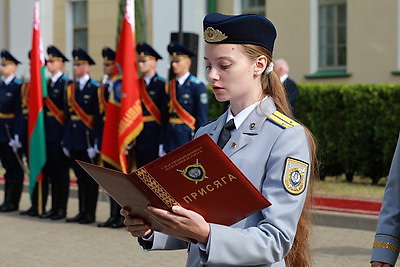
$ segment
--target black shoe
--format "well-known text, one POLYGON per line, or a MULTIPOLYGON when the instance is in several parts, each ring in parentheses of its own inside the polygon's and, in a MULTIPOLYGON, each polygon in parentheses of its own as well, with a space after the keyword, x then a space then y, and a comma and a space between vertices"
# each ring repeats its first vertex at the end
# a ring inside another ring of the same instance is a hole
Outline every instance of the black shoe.
POLYGON ((17 206, 13 204, 8 202, 9 203, 4 203, 1 207, 0 213, 1 212, 10 212, 18 210, 18 206, 17 206))
POLYGON ((113 224, 116 223, 116 218, 114 217, 109 217, 107 221, 102 223, 100 223, 96 226, 101 227, 112 227, 113 224))
POLYGON ((37 216, 40 218, 50 218, 57 212, 53 209, 51 209, 51 210, 45 213, 42 213, 44 214, 37 216))
POLYGON ((75 217, 71 218, 67 218, 66 221, 67 223, 74 222, 78 222, 86 215, 83 213, 78 213, 75 217))
POLYGON ((64 219, 66 216, 66 211, 63 209, 57 209, 54 214, 51 218, 51 220, 57 220, 64 219))
POLYGON ((117 218, 116 222, 112 224, 112 226, 110 227, 115 228, 121 228, 125 226, 124 223, 125 218, 124 217, 121 217, 117 218))
POLYGON ((28 208, 30 209, 20 212, 20 215, 27 215, 33 217, 38 216, 38 213, 37 208, 33 207, 28 208))
POLYGON ((95 220, 94 216, 91 215, 87 213, 79 220, 80 225, 81 224, 89 224, 95 222, 95 220))

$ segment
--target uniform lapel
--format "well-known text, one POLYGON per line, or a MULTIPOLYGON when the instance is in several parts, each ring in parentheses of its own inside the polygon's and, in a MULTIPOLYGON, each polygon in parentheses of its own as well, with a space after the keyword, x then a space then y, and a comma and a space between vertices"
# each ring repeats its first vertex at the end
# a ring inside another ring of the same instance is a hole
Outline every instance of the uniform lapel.
POLYGON ((211 127, 211 128, 208 134, 209 134, 212 139, 217 143, 217 141, 219 137, 220 133, 222 129, 222 128, 226 122, 226 118, 227 118, 228 111, 227 111, 215 121, 211 127))
POLYGON ((261 102, 261 105, 257 105, 255 109, 248 116, 228 142, 223 151, 230 157, 232 155, 247 145, 252 139, 258 135, 267 117, 273 113, 276 109, 276 108, 271 98, 268 98, 261 102))

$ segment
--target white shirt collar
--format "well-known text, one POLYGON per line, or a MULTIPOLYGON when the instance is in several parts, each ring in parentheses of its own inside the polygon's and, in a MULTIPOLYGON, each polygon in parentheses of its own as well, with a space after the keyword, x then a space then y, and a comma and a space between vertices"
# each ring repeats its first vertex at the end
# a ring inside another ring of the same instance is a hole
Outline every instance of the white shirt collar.
POLYGON ((285 75, 280 76, 280 80, 282 84, 288 77, 288 74, 283 74, 285 75))
POLYGON ((52 84, 55 84, 53 83, 57 82, 57 80, 61 77, 63 73, 61 71, 57 73, 52 76, 51 79, 52 84))
POLYGON ((87 74, 84 75, 84 76, 76 80, 80 83, 79 84, 80 88, 78 89, 82 90, 83 90, 83 89, 90 78, 91 77, 87 74))
POLYGON ((176 79, 181 87, 182 83, 183 84, 190 75, 190 72, 188 72, 182 76, 178 78, 176 78, 176 79))
POLYGON ((146 84, 147 87, 151 81, 151 79, 155 76, 153 75, 149 76, 151 75, 143 77, 144 80, 146 84))
POLYGON ((5 85, 9 85, 11 82, 15 77, 15 75, 10 75, 10 76, 6 78, 3 80, 5 84, 5 85))
POLYGON ((235 126, 237 130, 249 115, 256 107, 261 102, 265 100, 269 96, 265 96, 262 101, 258 101, 239 112, 236 116, 233 116, 233 115, 230 108, 229 108, 226 122, 233 118, 234 120, 235 126))

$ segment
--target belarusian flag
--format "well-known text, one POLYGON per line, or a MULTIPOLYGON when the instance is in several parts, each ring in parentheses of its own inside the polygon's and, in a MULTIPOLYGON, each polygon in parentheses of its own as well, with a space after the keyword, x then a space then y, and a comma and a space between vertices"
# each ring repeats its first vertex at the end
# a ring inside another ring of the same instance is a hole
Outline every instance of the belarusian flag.
POLYGON ((41 40, 39 16, 39 2, 35 2, 34 11, 32 46, 30 56, 30 89, 28 103, 29 114, 28 115, 28 128, 29 162, 30 170, 29 174, 30 182, 30 193, 32 194, 35 185, 37 181, 42 181, 43 177, 42 170, 46 161, 46 148, 44 123, 43 98, 46 94, 47 90, 44 75, 45 64, 41 40))
POLYGON ((134 141, 143 128, 142 108, 140 99, 139 80, 136 62, 136 47, 134 29, 134 7, 133 0, 127 0, 117 49, 116 53, 115 66, 113 73, 113 89, 110 93, 109 101, 107 106, 105 123, 103 132, 102 145, 102 159, 116 168, 126 173, 129 171, 126 154, 125 152, 128 145, 134 141))

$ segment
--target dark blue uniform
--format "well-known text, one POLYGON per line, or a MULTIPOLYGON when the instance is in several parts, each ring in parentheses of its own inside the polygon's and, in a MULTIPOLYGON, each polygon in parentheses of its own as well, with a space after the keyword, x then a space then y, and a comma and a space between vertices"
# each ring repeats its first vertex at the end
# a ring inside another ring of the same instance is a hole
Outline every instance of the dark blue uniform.
MULTIPOLYGON (((20 112, 16 118, 14 133, 18 136, 20 143, 21 141, 22 146, 19 150, 27 159, 29 166, 28 143, 28 105, 30 90, 30 84, 29 82, 22 85, 21 90, 21 96, 20 100, 17 104, 20 108, 20 112)), ((38 204, 38 183, 35 183, 34 189, 31 196, 31 206, 28 210, 20 212, 21 215, 38 216, 39 207, 38 204)), ((43 177, 42 186, 42 211, 44 211, 47 202, 48 190, 48 181, 46 177, 43 177)))
POLYGON ((166 126, 164 137, 164 150, 168 152, 192 140, 195 132, 199 127, 208 121, 208 93, 206 87, 199 79, 192 75, 190 75, 182 85, 176 84, 176 96, 178 101, 182 107, 196 119, 194 130, 184 123, 183 123, 175 110, 170 108, 168 122, 166 126))
MULTIPOLYGON (((0 85, 0 157, 1 163, 5 171, 5 189, 4 202, 0 207, 0 211, 4 212, 18 210, 20 198, 21 197, 24 175, 24 171, 11 147, 8 144, 13 136, 16 116, 20 113, 20 106, 17 105, 20 99, 21 88, 22 82, 15 78, 7 85, 2 82, 0 85)), ((19 159, 21 159, 22 153, 18 150, 19 155, 19 159)))
MULTIPOLYGON (((110 197, 110 217, 104 222, 98 224, 98 227, 103 227, 120 228, 124 226, 123 221, 124 217, 120 215, 120 211, 121 207, 119 205, 115 200, 110 197)), ((103 129, 106 115, 106 111, 110 93, 111 80, 109 74, 105 72, 107 78, 106 82, 103 78, 102 84, 98 91, 100 108, 100 112, 102 119, 101 125, 101 129, 103 129)), ((104 68, 113 68, 116 54, 115 51, 108 47, 103 47, 102 52, 103 62, 104 68)), ((103 164, 106 168, 115 169, 115 167, 104 160, 103 164)), ((102 130, 98 139, 99 141, 98 148, 101 149, 102 130)))
POLYGON ((148 163, 158 158, 159 150, 159 145, 161 142, 161 127, 162 123, 166 121, 167 117, 167 103, 166 84, 166 80, 162 77, 156 74, 157 75, 153 76, 149 84, 146 88, 148 94, 151 98, 153 102, 160 112, 161 114, 161 123, 159 123, 155 120, 142 102, 142 109, 144 121, 144 127, 142 131, 136 140, 135 152, 137 165, 138 168, 143 166, 148 163))
MULTIPOLYGON (((22 165, 20 151, 14 152, 12 148, 8 144, 13 137, 16 117, 18 117, 21 111, 19 103, 21 98, 21 88, 22 82, 15 78, 11 78, 13 74, 10 76, 4 78, 9 83, 1 82, 0 85, 0 157, 1 163, 5 171, 5 188, 4 201, 0 208, 0 212, 5 212, 14 211, 18 209, 23 186, 24 172, 22 165)), ((17 65, 21 62, 16 59, 6 50, 2 50, 0 53, 1 59, 1 72, 3 72, 3 68, 9 68, 8 64, 17 65)))
POLYGON ((89 222, 93 222, 95 218, 95 212, 97 204, 98 189, 98 185, 74 160, 79 160, 87 162, 96 163, 87 155, 87 149, 94 145, 95 135, 94 128, 90 129, 80 118, 75 111, 72 105, 72 98, 75 98, 77 103, 84 111, 88 115, 93 116, 93 120, 97 122, 99 115, 97 89, 98 91, 99 83, 91 79, 90 79, 81 92, 79 88, 79 84, 75 83, 75 94, 71 96, 71 85, 68 87, 67 98, 68 107, 67 118, 63 140, 63 147, 69 151, 72 161, 72 166, 77 178, 78 186, 79 208, 79 214, 78 222, 86 221, 87 218, 89 222))
POLYGON ((66 90, 68 82, 68 78, 63 74, 53 83, 49 78, 47 89, 48 89, 47 96, 44 107, 45 115, 44 120, 45 124, 47 161, 44 167, 44 180, 49 181, 51 185, 52 203, 50 211, 39 217, 43 218, 51 218, 52 220, 56 220, 65 218, 68 198, 69 194, 70 179, 69 172, 69 163, 68 159, 63 152, 61 144, 63 137, 65 122, 65 100, 66 90), (54 105, 56 108, 56 113, 49 107, 54 105))
MULTIPOLYGON (((197 129, 208 121, 208 93, 204 84, 196 77, 190 74, 181 85, 178 83, 179 77, 170 81, 168 90, 169 92, 169 116, 168 121, 163 130, 163 149, 167 153, 192 140, 195 132, 197 129), (176 107, 173 104, 171 83, 175 88, 176 96, 176 100, 186 113, 189 113, 195 121, 191 124, 184 120, 183 116, 178 112, 176 107)), ((179 61, 185 60, 192 57, 196 54, 183 45, 177 42, 173 42, 168 45, 168 51, 171 56, 171 66, 174 67, 173 63, 180 64, 179 61)), ((184 77, 186 74, 181 73, 180 78, 184 77)))
MULTIPOLYGON (((100 121, 98 94, 98 88, 100 85, 96 80, 89 79, 81 90, 78 82, 75 82, 68 86, 67 93, 67 108, 65 129, 62 146, 69 151, 72 162, 72 167, 77 178, 78 186, 79 212, 75 217, 66 219, 67 222, 78 222, 82 224, 91 223, 95 221, 95 216, 97 204, 98 190, 98 185, 74 160, 80 160, 85 162, 96 163, 95 159, 91 159, 88 155, 87 149, 94 146, 95 136, 98 136, 100 121), (85 116, 89 116, 89 122, 93 124, 89 126, 84 122, 84 118, 80 117, 78 109, 72 103, 76 103, 80 110, 82 110, 85 116), (74 87, 74 93, 72 90, 74 87)), ((73 50, 74 64, 85 64, 94 65, 95 63, 83 49, 78 48, 73 50)))

